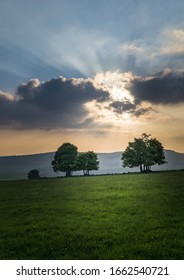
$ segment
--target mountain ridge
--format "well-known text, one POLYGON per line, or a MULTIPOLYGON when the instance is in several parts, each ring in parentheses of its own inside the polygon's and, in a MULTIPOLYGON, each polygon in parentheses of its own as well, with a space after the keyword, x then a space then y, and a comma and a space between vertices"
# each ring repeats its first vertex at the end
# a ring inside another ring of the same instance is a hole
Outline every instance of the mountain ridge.
MULTIPOLYGON (((55 177, 65 175, 62 172, 56 173, 53 172, 51 164, 55 152, 47 152, 45 153, 41 153, 25 155, 0 156, 0 180, 26 179, 28 172, 32 169, 38 169, 42 177, 55 177)), ((139 172, 139 168, 123 168, 121 158, 122 151, 114 151, 116 152, 105 153, 107 152, 98 153, 98 158, 100 163, 98 171, 91 171, 91 174, 107 174, 135 172, 139 172)), ((179 153, 172 150, 164 150, 166 158, 167 164, 159 166, 156 165, 152 167, 153 171, 175 170, 184 169, 184 153, 179 153)), ((74 172, 75 175, 79 175, 83 173, 80 172, 74 172)))

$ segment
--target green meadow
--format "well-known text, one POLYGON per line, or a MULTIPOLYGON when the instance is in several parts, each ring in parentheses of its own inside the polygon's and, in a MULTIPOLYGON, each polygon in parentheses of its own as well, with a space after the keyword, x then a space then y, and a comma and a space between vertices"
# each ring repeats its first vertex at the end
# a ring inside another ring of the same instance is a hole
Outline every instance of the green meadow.
POLYGON ((0 259, 84 259, 147 259, 184 259, 184 171, 158 173, 93 176, 36 180, 4 181, 0 182, 0 259))

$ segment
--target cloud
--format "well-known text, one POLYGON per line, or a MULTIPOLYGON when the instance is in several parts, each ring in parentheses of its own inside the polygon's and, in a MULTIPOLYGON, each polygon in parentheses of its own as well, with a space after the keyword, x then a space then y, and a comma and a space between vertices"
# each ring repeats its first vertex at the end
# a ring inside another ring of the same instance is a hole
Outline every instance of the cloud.
POLYGON ((154 111, 152 107, 150 107, 140 108, 142 107, 138 108, 132 112, 134 116, 138 118, 142 116, 143 115, 147 115, 151 112, 154 111))
POLYGON ((110 108, 113 108, 113 110, 116 114, 121 115, 124 113, 128 113, 132 116, 136 117, 137 118, 141 117, 141 116, 149 114, 152 110, 153 111, 152 107, 142 107, 135 103, 131 102, 127 100, 123 101, 117 101, 113 102, 110 104, 110 108))
MULTIPOLYGON (((147 107, 144 103, 143 105, 137 102, 135 98, 131 93, 129 89, 131 82, 134 82, 135 79, 141 77, 137 77, 131 72, 112 72, 108 71, 104 73, 99 73, 95 76, 94 81, 96 87, 101 88, 109 92, 110 94, 107 104, 102 104, 102 107, 114 113, 115 113, 116 117, 121 118, 121 114, 123 117, 123 114, 128 114, 132 117, 141 117, 142 115, 146 115, 153 111, 152 107, 148 106, 147 107)), ((129 47, 133 49, 134 49, 134 46, 129 47)))
POLYGON ((184 72, 175 70, 165 69, 165 70, 152 76, 134 76, 133 73, 113 72, 98 73, 94 78, 67 78, 61 77, 42 82, 37 79, 33 79, 18 86, 15 95, 11 95, 7 93, 0 92, 0 127, 14 129, 39 129, 76 128, 84 128, 105 127, 108 125, 114 126, 117 119, 121 122, 124 118, 140 118, 143 116, 147 117, 150 113, 154 111, 154 105, 160 104, 163 105, 184 103, 184 72), (148 101, 151 105, 147 104, 148 101))
POLYGON ((161 34, 163 40, 164 37, 164 43, 167 41, 167 43, 168 44, 163 44, 161 48, 161 53, 166 54, 184 54, 184 30, 182 29, 165 29, 161 34))
POLYGON ((85 106, 85 103, 92 101, 99 103, 105 102, 109 97, 109 93, 101 89, 97 89, 89 79, 74 79, 76 78, 69 79, 62 77, 50 80, 42 83, 37 79, 33 79, 28 82, 18 86, 16 93, 14 97, 8 94, 0 92, 0 126, 8 126, 14 128, 35 128, 44 129, 62 127, 78 127, 82 125, 85 126, 92 122, 92 119, 88 117, 88 112, 85 106))
POLYGON ((121 42, 114 53, 114 61, 116 61, 116 69, 119 69, 121 71, 129 71, 133 72, 138 75, 148 75, 148 73, 154 73, 160 71, 165 68, 169 67, 170 68, 182 69, 184 60, 184 29, 180 28, 177 29, 173 28, 163 28, 156 34, 152 37, 137 38, 127 41, 121 42))
POLYGON ((112 107, 114 111, 115 112, 119 114, 122 114, 124 112, 132 112, 130 111, 135 110, 136 106, 135 104, 130 102, 131 101, 126 100, 128 101, 115 101, 110 104, 110 107, 112 107))
POLYGON ((150 77, 149 76, 136 78, 132 80, 129 86, 129 90, 134 97, 137 104, 139 104, 144 101, 147 101, 153 104, 175 104, 184 102, 184 71, 179 71, 167 69, 166 70, 156 74, 150 77))

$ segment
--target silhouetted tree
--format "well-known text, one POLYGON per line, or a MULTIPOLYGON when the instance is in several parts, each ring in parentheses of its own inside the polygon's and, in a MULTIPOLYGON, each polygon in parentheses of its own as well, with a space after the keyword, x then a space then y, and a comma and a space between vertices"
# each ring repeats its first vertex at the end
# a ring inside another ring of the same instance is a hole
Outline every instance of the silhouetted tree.
POLYGON ((94 170, 98 170, 99 168, 99 163, 97 154, 92 151, 87 151, 89 152, 83 152, 79 153, 76 159, 75 169, 78 170, 83 170, 83 174, 85 175, 89 175, 89 171, 94 170))
POLYGON ((75 169, 75 163, 78 152, 77 150, 78 150, 76 146, 70 143, 64 143, 63 145, 59 147, 57 151, 55 153, 54 158, 52 162, 52 165, 53 169, 55 172, 60 171, 66 172, 66 175, 67 177, 72 175, 72 171, 76 170, 75 169))
POLYGON ((150 138, 150 136, 152 136, 145 133, 143 134, 142 134, 140 138, 134 138, 134 142, 129 142, 127 147, 123 153, 122 154, 123 167, 128 167, 132 168, 134 167, 138 167, 140 168, 140 172, 150 171, 152 166, 156 164, 160 165, 166 163, 165 159, 164 150, 164 149, 161 143, 155 138, 150 138))
POLYGON ((39 174, 39 171, 35 169, 31 170, 30 170, 27 176, 29 180, 30 179, 40 179, 41 178, 39 174))

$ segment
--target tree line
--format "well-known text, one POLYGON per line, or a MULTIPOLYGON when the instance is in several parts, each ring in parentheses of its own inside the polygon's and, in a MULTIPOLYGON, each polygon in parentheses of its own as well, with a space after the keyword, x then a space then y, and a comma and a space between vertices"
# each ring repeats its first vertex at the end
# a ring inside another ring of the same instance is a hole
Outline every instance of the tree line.
POLYGON ((66 177, 71 176, 73 171, 80 171, 82 170, 84 175, 89 175, 90 170, 98 170, 99 168, 99 163, 97 154, 92 151, 78 153, 78 148, 74 145, 70 143, 64 143, 63 145, 59 147, 57 151, 55 153, 54 158, 52 162, 52 166, 54 171, 57 172, 57 171, 61 171, 66 173, 66 177))
MULTIPOLYGON (((156 164, 159 165, 166 163, 165 158, 163 145, 156 138, 152 138, 150 134, 143 133, 139 138, 134 138, 135 141, 129 142, 125 150, 122 154, 121 158, 123 167, 130 167, 128 168, 139 167, 141 172, 150 172, 152 166, 156 164)), ((84 152, 78 152, 78 148, 74 145, 70 143, 63 143, 57 150, 54 155, 54 158, 51 163, 54 171, 56 172, 58 171, 65 172, 66 177, 72 176, 73 171, 83 171, 83 175, 89 175, 91 170, 98 170, 99 166, 98 155, 92 151, 84 152)), ((40 178, 38 170, 31 170, 28 174, 28 179, 40 178), (35 178, 29 178, 33 176, 35 178)))

